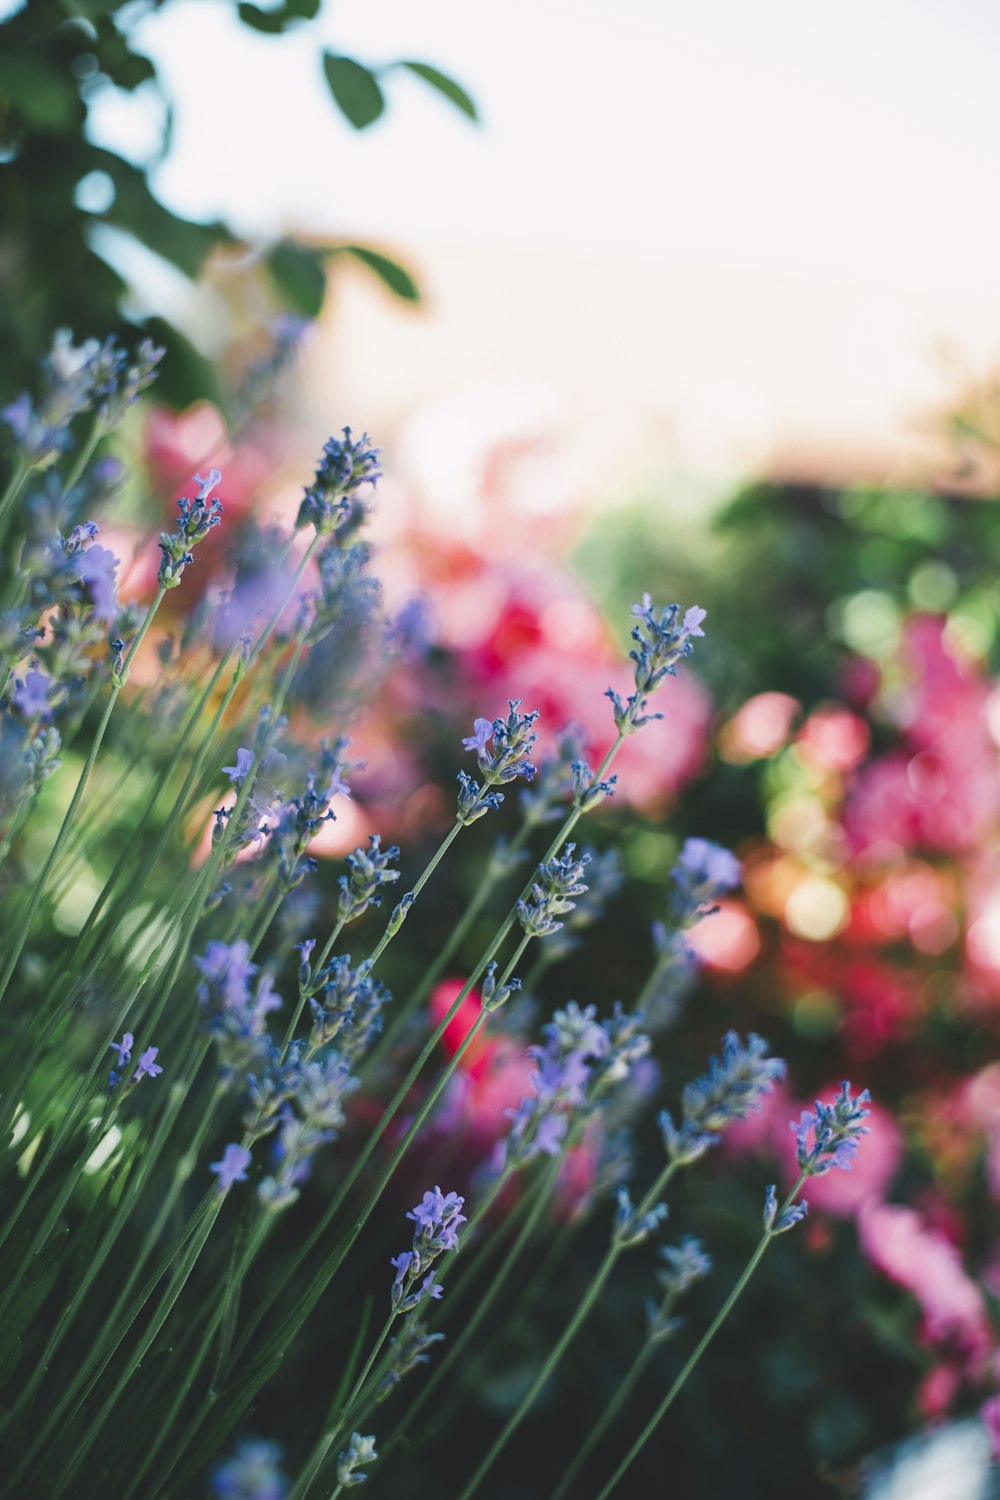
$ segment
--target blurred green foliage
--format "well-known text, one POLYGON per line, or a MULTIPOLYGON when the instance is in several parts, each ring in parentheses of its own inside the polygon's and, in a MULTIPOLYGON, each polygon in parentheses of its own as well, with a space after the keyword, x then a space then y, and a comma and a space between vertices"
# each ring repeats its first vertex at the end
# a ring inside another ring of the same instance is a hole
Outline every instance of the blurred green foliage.
MULTIPOLYGON (((150 175, 156 160, 141 167, 93 143, 87 130, 91 104, 103 90, 163 89, 153 61, 138 49, 133 34, 140 18, 171 3, 155 0, 144 6, 125 0, 30 0, 0 25, 0 340, 6 353, 0 377, 0 405, 29 384, 56 327, 67 326, 80 338, 124 332, 129 323, 126 281, 102 254, 95 227, 106 226, 135 240, 193 282, 214 249, 236 243, 225 223, 195 223, 174 213, 158 199, 150 175)), ((322 310, 330 260, 343 255, 362 262, 395 295, 414 302, 420 294, 411 274, 383 253, 355 244, 310 245, 283 238, 262 252, 277 303, 307 319, 322 310)), ((413 73, 473 121, 478 117, 474 102, 460 85, 431 65, 406 59, 378 67, 328 52, 318 56, 334 104, 355 129, 364 129, 382 116, 387 102, 381 81, 394 70, 413 73)), ((158 385, 158 398, 181 407, 200 397, 222 399, 211 365, 179 329, 160 318, 148 318, 141 326, 168 350, 158 385)), ((240 22, 263 36, 277 36, 317 19, 322 0, 285 0, 278 6, 235 5, 240 22)), ((170 150, 172 102, 167 98, 158 160, 170 150)))

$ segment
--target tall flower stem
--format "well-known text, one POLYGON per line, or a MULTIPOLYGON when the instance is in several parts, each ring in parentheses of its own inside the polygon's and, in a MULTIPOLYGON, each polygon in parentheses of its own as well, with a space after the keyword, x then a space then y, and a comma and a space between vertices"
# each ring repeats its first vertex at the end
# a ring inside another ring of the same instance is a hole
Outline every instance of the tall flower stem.
MULTIPOLYGON (((383 1170, 349 1231, 331 1251, 284 1323, 281 1331, 264 1346, 268 1352, 279 1343, 286 1343, 298 1332, 325 1291, 356 1241, 413 1141, 434 1109, 443 1091, 485 1023, 489 1013, 483 1010, 442 1072, 393 1155, 383 1170)), ((401 1106, 424 1063, 438 1043, 451 1018, 451 1013, 441 1022, 398 1090, 389 1108, 370 1135, 331 1203, 292 1262, 286 1281, 292 1280, 306 1255, 322 1239, 370 1157, 390 1120, 401 1106)), ((276 1292, 258 1308, 237 1349, 237 1358, 273 1303, 276 1292)), ((525 936, 512 956, 499 986, 504 984, 530 941, 525 936)))
MULTIPOLYGON (((561 1151, 550 1163, 534 1187, 534 1202, 515 1241, 505 1256, 503 1264, 491 1278, 489 1284, 477 1302, 476 1309, 464 1324, 461 1333, 453 1343, 449 1341, 447 1354, 437 1366, 406 1414, 406 1426, 412 1429, 422 1411, 431 1399, 446 1375, 463 1355, 506 1286, 512 1273, 518 1268, 522 1254, 531 1241, 551 1200, 550 1195, 565 1157, 565 1151, 561 1151)), ((393 1440, 398 1441, 403 1435, 402 1425, 393 1440)))
POLYGON ((132 661, 152 623, 166 590, 161 586, 152 603, 124 661, 122 669, 113 686, 74 793, 53 845, 32 890, 17 937, 13 943, 0 982, 0 1002, 3 999, 28 937, 31 926, 47 884, 48 879, 72 824, 98 755, 109 723, 132 661))
MULTIPOLYGON (((614 1238, 599 1268, 576 1308, 572 1317, 550 1352, 538 1373, 460 1495, 458 1500, 470 1500, 517 1429, 542 1389, 558 1365, 597 1301, 625 1248, 614 1238)), ((637 1217, 644 1215, 659 1199, 677 1169, 675 1162, 668 1162, 635 1211, 637 1217)))
MULTIPOLYGON (((773 1229, 766 1229, 738 1279, 727 1298, 648 1422, 596 1499, 606 1500, 652 1436, 732 1310, 754 1273, 776 1233, 773 1229)), ((779 1222, 783 1213, 793 1203, 806 1179, 806 1173, 802 1173, 794 1187, 779 1209, 775 1222, 779 1222)))
MULTIPOLYGON (((374 1067, 391 1048, 394 1041, 413 1014, 424 1004, 455 954, 459 952, 465 940, 496 887, 503 878, 505 872, 496 868, 492 860, 464 911, 435 957, 427 967, 414 990, 394 1014, 391 1022, 370 1055, 369 1064, 374 1067)), ((529 820, 525 820, 512 840, 509 851, 511 855, 518 854, 527 841, 535 825, 529 820)))
POLYGON ((315 1445, 299 1477, 286 1500, 305 1500, 311 1487, 335 1441, 345 1426, 352 1406, 361 1392, 399 1314, 394 1309, 389 1315, 373 1345, 368 1357, 351 1390, 343 1404, 335 1403, 327 1418, 326 1429, 315 1445))

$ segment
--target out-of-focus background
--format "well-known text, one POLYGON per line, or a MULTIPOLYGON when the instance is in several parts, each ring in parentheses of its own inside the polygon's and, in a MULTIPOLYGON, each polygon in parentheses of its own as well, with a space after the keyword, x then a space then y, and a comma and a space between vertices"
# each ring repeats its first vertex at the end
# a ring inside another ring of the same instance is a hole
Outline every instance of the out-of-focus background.
MULTIPOLYGON (((501 8, 428 0, 57 5, 0 5, 0 84, 8 144, 0 161, 0 315, 12 392, 60 320, 84 336, 133 320, 168 344, 157 406, 132 439, 151 481, 112 544, 138 556, 124 592, 148 589, 149 488, 163 508, 206 460, 224 469, 228 546, 239 548, 253 520, 291 519, 324 437, 347 422, 384 444, 378 566, 391 607, 409 609, 412 672, 355 731, 369 770, 319 852, 336 858, 372 830, 414 845, 443 826, 457 726, 521 696, 549 728, 581 720, 598 754, 610 738, 602 691, 620 670, 621 621, 644 590, 708 607, 707 641, 672 689, 664 733, 630 742, 620 764, 625 867, 638 894, 612 908, 615 937, 546 979, 540 1014, 571 995, 604 1003, 639 989, 678 837, 695 832, 734 847, 745 862, 744 888, 697 930, 704 977, 662 1071, 668 1092, 696 1072, 726 1026, 761 1029, 791 1064, 789 1090, 728 1157, 720 1207, 697 1187, 685 1203, 734 1275, 765 1176, 792 1176, 787 1119, 845 1075, 876 1095, 872 1137, 854 1175, 819 1183, 803 1243, 763 1274, 649 1469, 678 1475, 678 1495, 986 1496, 988 1445, 976 1414, 1000 1384, 1000 835, 997 454, 1000 426, 1000 206, 995 193, 1000 12, 985 0, 794 3, 511 0, 501 8)), ((621 1291, 537 1426, 615 1388, 614 1351, 636 1330, 640 1298, 621 1291)), ((488 1148, 504 1089, 479 1066, 450 1101, 449 1130, 488 1148)), ((477 1384, 470 1433, 487 1430, 523 1377, 523 1345, 477 1384)), ((202 587, 232 575, 232 556, 206 548, 202 587)))

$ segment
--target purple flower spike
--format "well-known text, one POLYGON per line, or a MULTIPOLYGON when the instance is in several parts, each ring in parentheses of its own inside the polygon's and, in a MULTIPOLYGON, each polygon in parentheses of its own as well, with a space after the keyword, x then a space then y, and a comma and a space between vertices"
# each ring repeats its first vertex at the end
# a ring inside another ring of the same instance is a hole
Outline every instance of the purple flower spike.
POLYGON ((218 1162, 210 1164, 210 1170, 216 1173, 220 1189, 225 1193, 235 1182, 247 1181, 247 1170, 251 1161, 251 1152, 239 1144, 230 1144, 225 1147, 222 1159, 218 1162))

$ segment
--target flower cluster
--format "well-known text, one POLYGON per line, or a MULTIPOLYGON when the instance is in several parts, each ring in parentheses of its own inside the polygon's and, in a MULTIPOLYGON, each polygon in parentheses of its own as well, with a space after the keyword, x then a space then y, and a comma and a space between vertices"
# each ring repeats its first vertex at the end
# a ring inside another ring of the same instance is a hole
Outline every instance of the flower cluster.
POLYGON ((670 1337, 677 1331, 681 1321, 672 1315, 677 1301, 687 1293, 696 1283, 709 1275, 712 1268, 712 1261, 697 1238, 686 1234, 677 1246, 667 1245, 658 1247, 658 1256, 664 1264, 657 1274, 662 1291, 661 1301, 648 1300, 646 1305, 649 1339, 658 1342, 670 1337))
POLYGON ((557 1011, 543 1029, 545 1045, 528 1048, 534 1064, 530 1079, 531 1091, 516 1108, 507 1110, 513 1123, 504 1144, 502 1164, 519 1168, 540 1154, 559 1156, 574 1111, 583 1107, 594 1063, 607 1055, 611 1045, 608 1032, 596 1019, 596 1006, 583 1008, 571 1001, 563 1010, 557 1011))
POLYGON ((869 1114, 870 1093, 865 1089, 856 1097, 851 1096, 849 1083, 844 1081, 833 1103, 829 1105, 816 1101, 813 1111, 803 1110, 800 1121, 789 1123, 795 1133, 797 1158, 800 1169, 807 1177, 820 1176, 835 1168, 851 1170, 860 1145, 860 1137, 869 1132, 863 1122, 869 1114))
POLYGON ((349 427, 344 427, 342 438, 330 437, 324 445, 323 456, 317 468, 313 482, 305 491, 299 510, 296 524, 299 529, 311 524, 321 536, 341 528, 352 518, 355 496, 363 485, 368 484, 374 488, 383 474, 379 464, 381 449, 373 445, 366 432, 355 441, 349 427))
POLYGON ((570 842, 563 853, 539 865, 528 901, 519 900, 517 904, 518 918, 526 937, 541 938, 558 932, 564 925, 556 918, 574 910, 576 899, 588 890, 588 884, 582 878, 591 860, 591 854, 584 852, 577 858, 575 854, 576 846, 570 842))
POLYGON ((725 1036, 721 1056, 711 1058, 707 1073, 684 1087, 682 1094, 682 1120, 678 1128, 668 1110, 660 1113, 659 1122, 668 1159, 680 1165, 692 1163, 721 1141, 723 1131, 759 1107, 768 1091, 784 1077, 785 1065, 782 1060, 768 1056, 768 1043, 752 1032, 744 1043, 734 1031, 725 1036))
POLYGON ((624 699, 610 687, 606 694, 612 701, 616 727, 621 735, 631 734, 653 719, 662 718, 662 714, 645 715, 646 700, 662 683, 668 675, 675 675, 680 662, 692 652, 692 640, 705 634, 700 628, 707 612, 699 606, 690 606, 679 620, 681 606, 673 604, 656 611, 648 594, 644 594, 642 603, 632 606, 632 614, 641 622, 630 632, 635 645, 629 654, 634 664, 635 691, 624 699))
POLYGON ((376 1440, 374 1436, 363 1436, 355 1432, 351 1434, 349 1447, 345 1452, 341 1452, 338 1458, 337 1471, 338 1485, 345 1488, 352 1487, 364 1482, 368 1476, 359 1472, 360 1466, 375 1461, 378 1457, 375 1446, 376 1440))
POLYGON ((193 961, 203 977, 197 991, 198 1002, 205 1014, 207 1029, 214 1039, 218 1053, 222 1080, 226 1083, 241 1082, 269 1055, 271 1043, 267 1031, 267 1016, 282 1005, 281 997, 274 990, 270 976, 251 961, 249 943, 242 938, 228 944, 217 939, 209 943, 203 956, 193 961))
POLYGON ((351 875, 339 877, 338 921, 346 923, 359 917, 371 906, 379 907, 382 903, 381 888, 398 880, 401 872, 391 866, 399 857, 399 847, 392 846, 383 851, 379 834, 369 836, 369 849, 357 848, 347 859, 351 875))
POLYGON ((133 362, 112 337, 101 343, 92 339, 74 347, 70 331, 63 329, 56 332, 50 352, 42 364, 42 392, 36 405, 26 392, 0 412, 0 416, 13 435, 23 461, 38 469, 51 463, 72 444, 71 427, 76 418, 94 409, 103 432, 114 428, 151 382, 164 351, 144 339, 133 362))
POLYGON ((473 734, 462 739, 463 749, 476 753, 483 780, 482 785, 463 771, 456 773, 460 788, 457 805, 457 816, 463 825, 471 824, 490 810, 496 810, 503 802, 503 794, 495 790, 496 786, 508 784, 519 777, 530 783, 535 776, 537 768, 528 756, 537 739, 533 726, 539 716, 537 709, 525 714, 519 714, 520 699, 509 700, 509 712, 506 719, 475 718, 473 734))
MULTIPOLYGON (((116 1053, 116 1061, 109 1073, 108 1084, 109 1091, 113 1091, 122 1080, 123 1074, 131 1062, 135 1036, 130 1032, 124 1032, 121 1042, 113 1042, 109 1044, 110 1049, 116 1053)), ((151 1046, 140 1054, 135 1070, 127 1083, 130 1088, 136 1086, 143 1077, 155 1078, 163 1072, 162 1066, 157 1063, 159 1048, 151 1046)))
POLYGON ((690 838, 685 841, 676 864, 671 872, 670 915, 675 928, 690 927, 713 910, 718 899, 738 885, 741 878, 741 866, 736 857, 723 847, 701 838, 690 838))
POLYGON ((408 1313, 430 1298, 439 1299, 444 1291, 431 1268, 443 1253, 458 1250, 458 1227, 467 1220, 461 1212, 465 1199, 452 1191, 445 1195, 437 1187, 432 1191, 427 1191, 418 1205, 406 1215, 416 1224, 411 1250, 402 1252, 390 1261, 397 1271, 391 1290, 391 1302, 394 1313, 408 1313))
POLYGON ((192 548, 204 540, 214 528, 220 525, 223 508, 218 497, 209 501, 211 493, 221 482, 221 472, 214 467, 204 480, 198 473, 193 478, 198 491, 194 498, 182 498, 177 502, 179 514, 176 530, 172 533, 161 533, 159 545, 162 556, 158 577, 161 587, 169 590, 179 586, 185 567, 194 561, 192 548))

